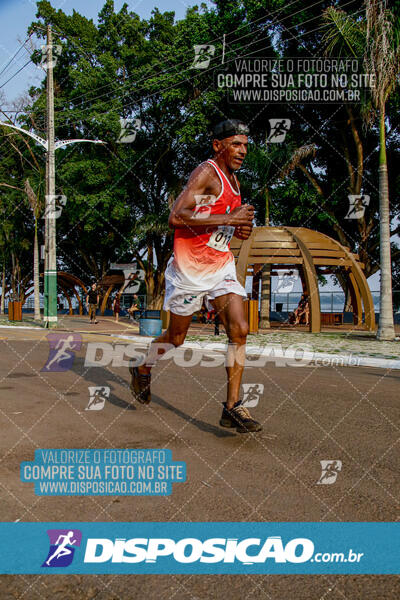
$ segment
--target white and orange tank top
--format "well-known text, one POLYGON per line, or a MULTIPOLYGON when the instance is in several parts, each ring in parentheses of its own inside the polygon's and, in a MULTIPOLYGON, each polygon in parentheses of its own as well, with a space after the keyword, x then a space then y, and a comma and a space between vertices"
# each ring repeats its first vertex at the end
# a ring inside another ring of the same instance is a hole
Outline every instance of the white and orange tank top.
POLYGON ((217 214, 226 214, 242 204, 238 181, 234 175, 236 186, 232 186, 229 180, 216 163, 211 159, 206 162, 213 166, 220 180, 221 190, 219 196, 205 195, 197 196, 194 212, 198 219, 204 221, 204 227, 198 227, 192 228, 188 226, 176 229, 174 237, 174 254, 165 276, 171 280, 173 284, 183 289, 196 290, 205 290, 210 289, 224 279, 225 272, 232 272, 232 262, 234 268, 234 258, 230 250, 230 241, 234 233, 235 227, 231 226, 207 226, 207 216, 217 214))

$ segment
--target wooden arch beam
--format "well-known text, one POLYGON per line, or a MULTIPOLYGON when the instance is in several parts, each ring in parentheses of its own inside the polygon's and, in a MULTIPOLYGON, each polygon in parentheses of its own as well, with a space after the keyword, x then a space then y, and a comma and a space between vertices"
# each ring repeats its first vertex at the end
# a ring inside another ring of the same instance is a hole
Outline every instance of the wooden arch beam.
POLYGON ((236 268, 237 278, 240 284, 245 287, 248 260, 250 253, 251 248, 255 233, 254 228, 249 238, 242 243, 240 249, 238 257, 237 264, 236 268))
POLYGON ((286 227, 284 229, 290 233, 297 244, 303 259, 303 271, 310 299, 310 332, 315 333, 319 333, 321 330, 321 318, 320 297, 318 285, 318 280, 312 256, 307 247, 306 242, 303 241, 301 229, 286 227))
POLYGON ((105 295, 104 296, 101 305, 100 312, 103 317, 105 309, 106 308, 108 299, 112 290, 114 286, 114 284, 113 284, 108 287, 108 288, 105 295))
POLYGON ((77 291, 75 287, 73 287, 71 288, 78 301, 79 307, 79 314, 82 315, 83 315, 83 307, 81 299, 78 292, 77 291))
POLYGON ((348 276, 348 283, 351 300, 353 311, 353 320, 354 324, 358 326, 362 325, 362 302, 360 293, 359 288, 352 272, 349 270, 347 274, 348 276))
POLYGON ((59 281, 58 280, 58 284, 61 289, 62 289, 63 293, 66 298, 68 302, 69 308, 69 315, 73 315, 73 311, 71 299, 69 293, 68 294, 69 290, 59 281))
POLYGON ((353 284, 357 286, 362 299, 365 316, 365 326, 370 331, 375 331, 375 313, 372 295, 369 288, 367 280, 363 271, 354 256, 349 249, 349 248, 342 245, 336 240, 329 238, 323 234, 320 235, 330 240, 343 251, 347 259, 350 263, 350 273, 353 278, 353 284))

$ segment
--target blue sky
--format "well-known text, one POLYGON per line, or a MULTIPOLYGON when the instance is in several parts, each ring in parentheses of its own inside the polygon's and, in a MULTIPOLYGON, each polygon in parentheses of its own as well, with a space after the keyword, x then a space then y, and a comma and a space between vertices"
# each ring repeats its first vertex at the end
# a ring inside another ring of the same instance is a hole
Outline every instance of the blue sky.
MULTIPOLYGON (((1 27, 0 50, 0 73, 26 38, 27 27, 35 20, 36 4, 35 0, 0 0, 0 19, 1 27)), ((154 7, 158 7, 160 11, 175 11, 177 19, 184 17, 188 7, 201 4, 201 0, 134 0, 126 0, 129 10, 137 13, 143 18, 149 18, 154 7)), ((43 77, 44 72, 33 65, 29 65, 25 68, 0 90, 5 96, 5 106, 9 107, 11 102, 25 91, 32 85, 37 85, 43 77)), ((98 13, 104 5, 105 0, 56 0, 51 0, 52 7, 61 9, 68 14, 72 14, 74 9, 81 14, 96 21, 98 13)), ((29 51, 22 50, 0 77, 0 87, 29 60, 29 51)), ((125 0, 114 0, 116 12, 123 6, 125 0)), ((39 44, 37 38, 33 37, 37 48, 39 44)))

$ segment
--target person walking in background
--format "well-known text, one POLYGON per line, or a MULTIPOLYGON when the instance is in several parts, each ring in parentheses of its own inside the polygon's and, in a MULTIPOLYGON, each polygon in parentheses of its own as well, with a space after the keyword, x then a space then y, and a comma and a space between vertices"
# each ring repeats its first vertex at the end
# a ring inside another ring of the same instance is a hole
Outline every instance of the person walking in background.
POLYGON ((99 301, 99 294, 97 290, 97 286, 96 283, 93 283, 86 297, 86 302, 88 309, 89 315, 89 319, 90 323, 97 324, 96 315, 97 308, 99 301))
POLYGON ((116 322, 118 323, 119 319, 120 307, 120 298, 119 294, 117 294, 113 302, 113 310, 115 321, 116 322))

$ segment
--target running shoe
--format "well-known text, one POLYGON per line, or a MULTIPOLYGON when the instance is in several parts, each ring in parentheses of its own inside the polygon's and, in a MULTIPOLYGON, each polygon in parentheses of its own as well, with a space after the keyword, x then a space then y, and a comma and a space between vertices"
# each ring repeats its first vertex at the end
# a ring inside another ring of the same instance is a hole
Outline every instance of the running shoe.
POLYGON ((226 403, 223 403, 223 409, 220 421, 221 427, 234 428, 240 433, 257 432, 262 430, 262 425, 251 417, 249 410, 239 400, 230 411, 226 407, 226 403))
POLYGON ((140 374, 137 367, 130 366, 129 371, 131 374, 131 378, 130 389, 133 395, 137 401, 143 404, 149 404, 151 401, 151 393, 150 388, 151 378, 151 374, 140 374))

